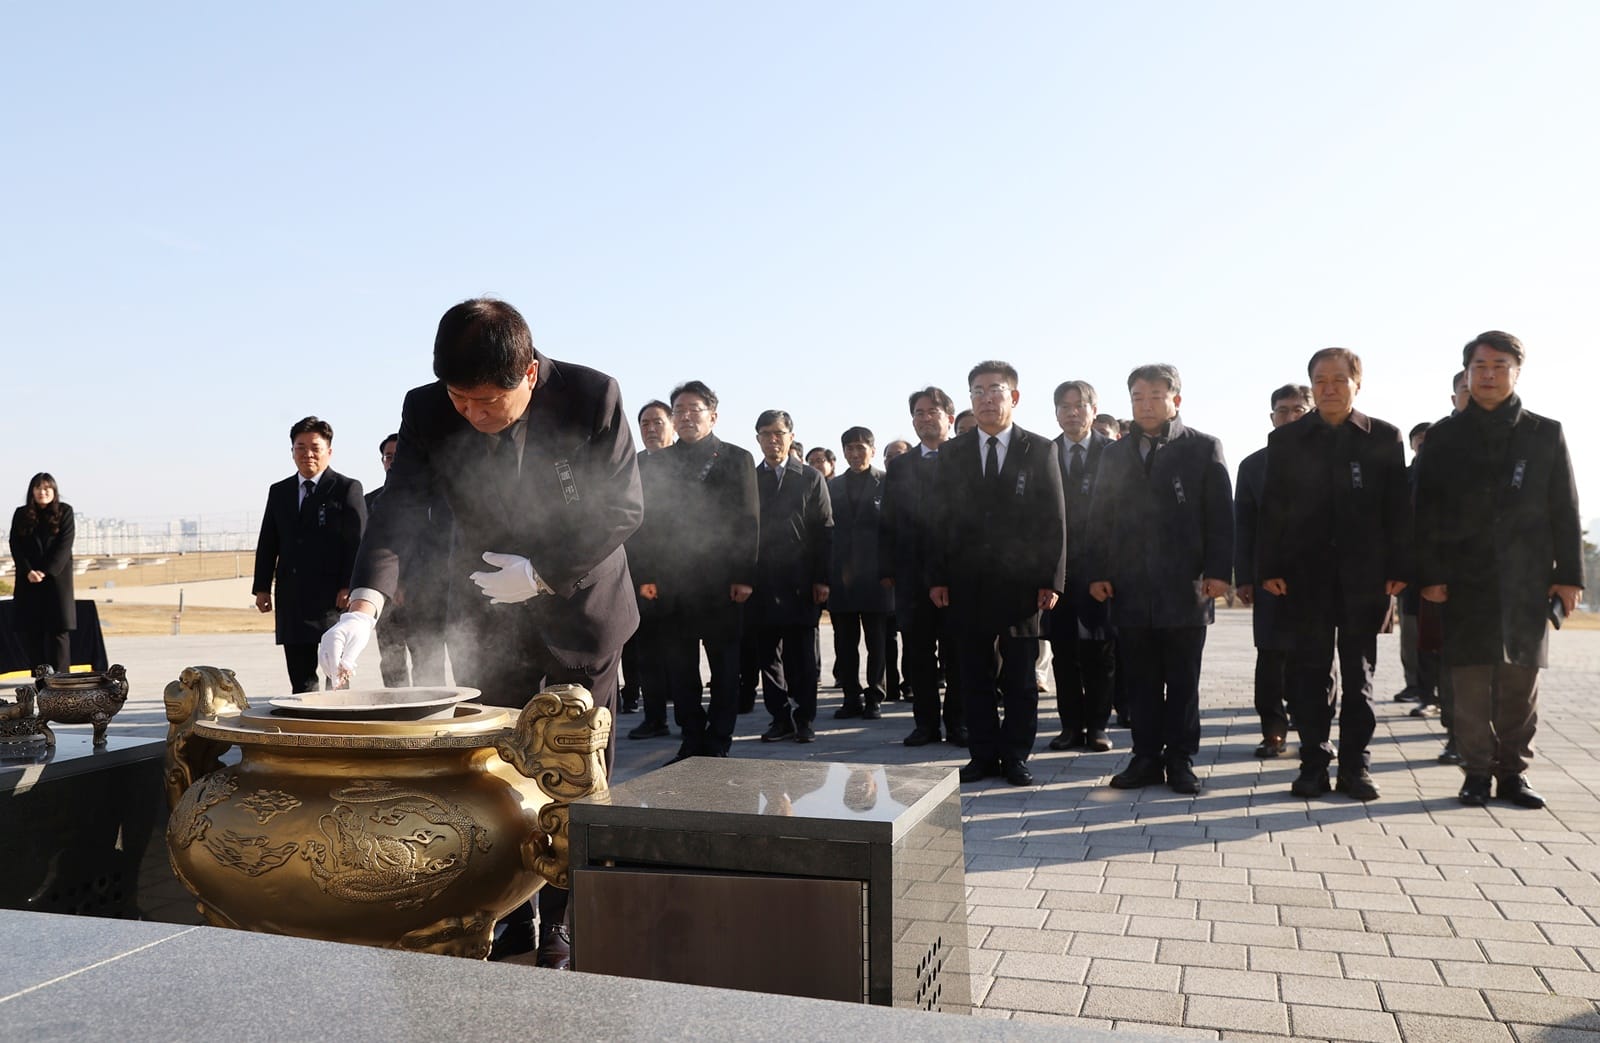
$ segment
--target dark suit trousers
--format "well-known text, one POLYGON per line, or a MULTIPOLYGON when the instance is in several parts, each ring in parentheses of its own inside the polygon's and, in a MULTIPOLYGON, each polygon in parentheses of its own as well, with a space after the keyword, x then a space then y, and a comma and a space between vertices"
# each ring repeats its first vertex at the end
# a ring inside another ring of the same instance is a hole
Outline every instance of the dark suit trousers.
POLYGON ((1110 640, 1079 639, 1075 621, 1069 617, 1056 617, 1061 628, 1071 628, 1071 634, 1050 637, 1053 674, 1062 733, 1075 736, 1106 731, 1109 722, 1115 682, 1115 646, 1110 640))
POLYGON ((887 613, 831 613, 837 674, 843 690, 845 705, 861 706, 865 695, 865 705, 877 706, 886 696, 885 682, 886 666, 885 641, 890 619, 887 613), (866 645, 866 685, 862 684, 860 646, 864 634, 866 645))
POLYGON ((896 616, 892 613, 887 616, 884 641, 885 671, 884 689, 886 697, 892 700, 901 698, 904 694, 902 687, 902 667, 904 667, 905 647, 897 638, 896 616))
POLYGON ((1375 729, 1375 712, 1373 704, 1373 673, 1376 656, 1376 633, 1352 632, 1329 624, 1301 630, 1297 635, 1296 648, 1290 654, 1290 692, 1297 731, 1301 742, 1301 761, 1303 768, 1326 769, 1336 756, 1330 735, 1335 705, 1339 702, 1333 689, 1332 662, 1337 653, 1344 699, 1339 709, 1339 740, 1338 758, 1341 771, 1355 772, 1370 766, 1369 744, 1375 729))
POLYGON ((683 629, 680 621, 664 625, 658 644, 676 721, 682 732, 681 756, 725 756, 730 748, 739 710, 740 660, 740 639, 735 636, 707 638, 703 642, 710 667, 710 694, 708 703, 702 700, 702 681, 699 662, 702 639, 683 629))
POLYGON ((1038 654, 1038 638, 1023 638, 984 632, 959 634, 956 639, 963 692, 975 694, 965 706, 971 758, 976 761, 1026 762, 1030 756, 1037 732, 1038 698, 1035 664, 1038 654), (991 693, 995 690, 997 672, 1004 710, 1003 723, 991 693))
MULTIPOLYGON (((659 619, 642 618, 638 630, 625 648, 624 669, 628 669, 627 648, 634 649, 630 678, 636 685, 646 722, 665 724, 671 697, 671 679, 667 667, 668 655, 664 649, 667 630, 659 619)), ((695 678, 698 682, 698 649, 696 649, 695 678)))
POLYGON ((1183 627, 1120 627, 1116 644, 1120 671, 1126 678, 1134 754, 1166 761, 1192 758, 1198 753, 1200 733, 1198 690, 1207 627, 1203 625, 1183 627))
POLYGON ((820 665, 818 653, 818 629, 815 624, 807 625, 778 626, 763 624, 756 631, 765 706, 775 722, 791 721, 795 724, 811 724, 816 718, 820 665))
POLYGON ((1270 738, 1282 739, 1288 736, 1288 716, 1286 710, 1289 697, 1289 653, 1283 650, 1258 648, 1254 674, 1254 703, 1261 725, 1263 739, 1270 738))
POLYGON ((936 733, 941 732, 941 715, 944 734, 966 726, 959 673, 955 664, 954 643, 945 629, 947 610, 935 607, 924 592, 918 592, 912 611, 911 627, 905 635, 914 722, 917 728, 936 733), (945 689, 942 716, 940 698, 941 664, 947 672, 948 682, 945 689))
POLYGON ((442 686, 445 682, 445 649, 442 620, 425 614, 417 616, 406 607, 391 605, 377 624, 376 633, 380 656, 380 667, 385 687, 428 686, 442 686), (408 651, 410 657, 409 670, 407 662, 408 651))
POLYGON ((321 688, 321 682, 318 673, 318 643, 286 643, 282 645, 292 692, 296 694, 315 692, 321 688))

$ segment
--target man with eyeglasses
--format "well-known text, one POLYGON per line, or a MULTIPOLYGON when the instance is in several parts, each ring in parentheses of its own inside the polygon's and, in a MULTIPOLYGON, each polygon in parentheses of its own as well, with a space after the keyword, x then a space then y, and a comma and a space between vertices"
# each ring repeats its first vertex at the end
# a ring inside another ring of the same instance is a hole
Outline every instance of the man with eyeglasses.
POLYGON ((660 648, 681 743, 674 761, 694 756, 727 757, 739 712, 740 641, 746 623, 745 612, 755 584, 758 547, 759 509, 753 458, 749 452, 714 435, 719 398, 705 383, 693 379, 676 387, 670 397, 672 423, 679 440, 663 452, 665 471, 646 508, 654 548, 636 576, 641 598, 662 603, 660 648), (704 701, 699 652, 703 644, 710 667, 710 698, 704 701))
MULTIPOLYGON (((376 631, 380 657, 380 669, 385 687, 436 686, 445 684, 446 570, 452 526, 447 506, 436 500, 428 509, 429 525, 419 538, 415 555, 407 563, 395 596, 376 631)), ((380 445, 380 459, 386 476, 391 469, 398 450, 398 432, 387 436, 380 445)), ((365 494, 368 515, 372 513, 386 486, 381 486, 365 494)))
MULTIPOLYGON (((1234 578, 1240 603, 1252 607, 1252 632, 1257 652, 1254 673, 1254 699, 1263 737, 1253 754, 1259 758, 1276 758, 1284 753, 1289 730, 1287 674, 1290 636, 1280 617, 1279 597, 1256 584, 1256 533, 1266 474, 1267 450, 1265 446, 1245 458, 1238 467, 1235 506, 1235 549, 1234 578)), ((1296 421, 1309 411, 1313 392, 1305 385, 1287 384, 1272 391, 1270 421, 1274 429, 1296 421)))
POLYGON ((1020 399, 1017 371, 1009 363, 993 360, 977 364, 967 377, 977 427, 955 438, 939 456, 936 490, 937 511, 929 595, 936 606, 949 608, 957 643, 963 692, 971 693, 965 705, 971 760, 959 773, 963 783, 998 776, 1019 787, 1034 782, 1028 763, 1037 729, 1038 695, 1034 673, 1043 613, 1054 607, 1066 585, 1065 508, 1060 475, 1051 441, 1013 424, 1013 412, 1020 399), (1004 707, 1003 724, 992 696, 997 678, 1004 707))
POLYGON ((928 574, 938 537, 939 511, 936 479, 938 463, 951 438, 956 412, 953 400, 941 388, 929 386, 910 393, 908 404, 918 445, 886 466, 878 559, 882 584, 893 589, 897 624, 905 635, 907 674, 911 686, 914 727, 902 742, 912 748, 945 741, 963 748, 968 742, 953 636, 947 626, 949 609, 935 605, 929 596, 928 574), (940 694, 941 668, 946 680, 942 709, 940 694))
POLYGON ((871 466, 876 452, 874 434, 866 427, 854 426, 842 433, 841 446, 848 468, 827 483, 834 519, 828 610, 832 625, 837 676, 843 690, 843 703, 833 716, 839 719, 860 718, 873 721, 881 717, 880 704, 891 696, 885 686, 890 664, 888 636, 894 595, 880 584, 879 551, 885 471, 871 466), (865 681, 863 685, 861 646, 865 642, 865 681))
POLYGON ((756 580, 747 611, 754 638, 754 655, 771 724, 761 737, 763 743, 792 739, 803 744, 813 742, 820 668, 818 624, 822 604, 828 601, 833 519, 828 489, 819 472, 792 459, 793 420, 787 412, 768 409, 756 418, 756 436, 764 460, 755 468, 760 514, 756 580))
POLYGON ((1133 416, 1131 433, 1105 450, 1090 519, 1091 597, 1111 603, 1111 620, 1117 629, 1119 670, 1124 674, 1132 718, 1133 755, 1127 766, 1110 780, 1112 787, 1130 789, 1165 782, 1174 793, 1197 794, 1202 786, 1193 766, 1199 747, 1199 680, 1207 627, 1214 619, 1214 600, 1226 593, 1233 564, 1233 509, 1230 479, 1219 440, 1185 425, 1179 417, 1182 386, 1177 368, 1167 364, 1149 364, 1134 369, 1127 380, 1133 416))
MULTIPOLYGON (((649 600, 639 596, 640 627, 623 648, 621 697, 623 713, 633 713, 642 700, 645 718, 626 734, 630 741, 670 736, 671 732, 666 720, 670 691, 660 649, 661 621, 665 607, 659 599, 649 600)), ((655 535, 662 527, 659 516, 663 499, 663 484, 671 481, 666 450, 676 442, 669 405, 656 399, 643 406, 637 414, 642 449, 637 455, 645 511, 643 522, 626 544, 633 578, 655 571, 649 556, 672 553, 670 547, 664 547, 655 535)))

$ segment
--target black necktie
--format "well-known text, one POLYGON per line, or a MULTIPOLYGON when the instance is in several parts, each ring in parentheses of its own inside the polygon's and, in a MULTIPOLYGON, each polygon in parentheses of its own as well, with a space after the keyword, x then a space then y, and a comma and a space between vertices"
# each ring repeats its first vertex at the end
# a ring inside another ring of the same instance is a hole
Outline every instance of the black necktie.
POLYGON ((512 428, 508 428, 498 436, 493 453, 496 472, 515 477, 519 472, 517 448, 512 433, 512 428))
POLYGON ((985 462, 985 477, 995 484, 999 482, 1000 466, 998 458, 998 440, 997 436, 992 435, 987 437, 987 450, 985 462))
POLYGON ((1076 489, 1081 485, 1084 467, 1084 447, 1078 443, 1071 446, 1071 457, 1068 472, 1068 481, 1071 488, 1076 489))
POLYGON ((301 507, 314 495, 316 487, 316 482, 310 479, 302 480, 301 486, 302 490, 301 507))

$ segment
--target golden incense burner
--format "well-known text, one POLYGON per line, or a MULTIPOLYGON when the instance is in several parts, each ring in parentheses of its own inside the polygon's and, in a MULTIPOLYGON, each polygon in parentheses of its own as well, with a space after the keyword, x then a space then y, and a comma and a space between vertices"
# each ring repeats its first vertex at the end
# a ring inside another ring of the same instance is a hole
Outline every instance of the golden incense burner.
MULTIPOLYGON (((459 701, 473 692, 454 689, 394 689, 382 698, 429 704, 433 719, 398 720, 376 708, 367 713, 296 711, 289 700, 272 700, 280 709, 251 706, 231 671, 192 666, 167 687, 167 790, 172 809, 167 834, 172 866, 210 924, 254 931, 482 958, 489 953, 493 924, 547 883, 567 887, 568 803, 607 790, 603 758, 612 719, 581 686, 555 685, 534 697, 514 720, 512 710, 459 701), (220 758, 233 746, 241 752, 237 765, 225 765, 220 758)), ((351 693, 326 693, 348 704, 351 693)))

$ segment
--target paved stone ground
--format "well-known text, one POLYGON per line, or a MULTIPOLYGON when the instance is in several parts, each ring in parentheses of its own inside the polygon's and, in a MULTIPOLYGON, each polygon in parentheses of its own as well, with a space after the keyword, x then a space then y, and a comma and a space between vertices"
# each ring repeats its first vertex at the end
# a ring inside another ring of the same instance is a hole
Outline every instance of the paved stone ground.
MULTIPOLYGON (((1202 794, 1185 798, 1159 787, 1129 793, 1105 785, 1126 759, 1127 732, 1112 732, 1121 749, 1107 754, 1049 752, 1054 704, 1044 695, 1034 786, 1018 789, 997 781, 965 787, 967 863, 977 996, 981 1015, 1224 1040, 1493 1041, 1600 1040, 1600 741, 1600 631, 1569 631, 1553 637, 1553 667, 1544 674, 1539 760, 1530 774, 1550 809, 1463 808, 1454 800, 1461 773, 1435 762, 1442 730, 1388 699, 1402 685, 1394 637, 1380 637, 1378 728, 1372 766, 1384 796, 1366 806, 1335 795, 1313 802, 1290 797, 1294 759, 1259 762, 1250 755, 1259 737, 1251 707, 1252 652, 1247 613, 1225 611, 1209 636, 1202 687, 1202 794)), ((191 662, 233 667, 252 696, 282 690, 282 658, 263 635, 235 637, 108 638, 113 658, 128 664, 134 697, 112 728, 160 736, 159 686, 191 662)), ((895 702, 880 722, 832 722, 840 693, 825 690, 816 744, 760 744, 755 737, 768 723, 762 711, 742 718, 735 756, 882 763, 965 763, 964 751, 945 746, 909 750, 899 742, 911 727, 908 705, 895 702)), ((618 778, 660 766, 676 748, 676 739, 619 742, 618 778)))

